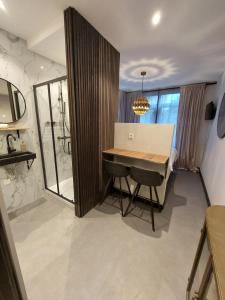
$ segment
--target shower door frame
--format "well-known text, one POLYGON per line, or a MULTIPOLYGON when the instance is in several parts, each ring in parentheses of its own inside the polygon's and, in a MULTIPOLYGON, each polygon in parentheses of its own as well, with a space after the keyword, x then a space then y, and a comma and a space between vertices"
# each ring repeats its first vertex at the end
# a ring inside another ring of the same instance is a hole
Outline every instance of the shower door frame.
MULTIPOLYGON (((36 116, 38 132, 40 147, 41 156, 43 173, 44 177, 44 181, 45 189, 71 203, 75 205, 75 194, 74 197, 74 201, 71 200, 60 194, 59 186, 58 169, 57 159, 56 152, 54 130, 52 115, 51 97, 50 88, 50 84, 64 80, 68 80, 66 75, 60 77, 47 81, 34 85, 33 86, 34 97, 36 116), (51 124, 52 141, 53 145, 54 163, 55 167, 56 179, 57 188, 57 192, 54 191, 49 188, 48 189, 47 183, 46 170, 44 156, 43 146, 41 132, 39 113, 37 94, 37 88, 42 86, 46 86, 48 91, 48 98, 50 114, 51 124)), ((73 167, 72 169, 72 177, 73 175, 73 167)), ((72 150, 71 152, 71 157, 72 155, 72 150)))

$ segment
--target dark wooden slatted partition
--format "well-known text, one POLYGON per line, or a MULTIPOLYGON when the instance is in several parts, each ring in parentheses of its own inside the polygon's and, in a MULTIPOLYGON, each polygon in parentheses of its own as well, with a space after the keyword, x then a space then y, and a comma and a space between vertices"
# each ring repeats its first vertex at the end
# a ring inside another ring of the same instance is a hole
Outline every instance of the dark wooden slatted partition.
POLYGON ((99 61, 100 69, 100 92, 101 90, 100 99, 100 119, 99 117, 100 125, 100 132, 99 153, 100 161, 99 159, 100 190, 102 186, 102 161, 101 156, 103 150, 113 147, 114 143, 114 123, 117 119, 117 115, 119 90, 118 88, 119 84, 119 55, 115 55, 115 49, 102 37, 100 37, 100 63, 99 61))
POLYGON ((1 213, 1 208, 0 211, 0 299, 3 300, 25 300, 25 298, 23 298, 22 294, 18 280, 17 275, 14 264, 11 254, 10 247, 8 243, 8 239, 7 234, 5 230, 3 219, 1 213))
POLYGON ((117 95, 119 87, 119 54, 96 30, 93 26, 89 23, 73 8, 68 8, 65 12, 65 24, 66 44, 68 83, 68 88, 70 111, 71 137, 75 198, 76 203, 75 207, 76 215, 81 217, 84 215, 100 201, 101 189, 101 150, 107 146, 112 146, 113 138, 114 119, 117 100, 117 95))

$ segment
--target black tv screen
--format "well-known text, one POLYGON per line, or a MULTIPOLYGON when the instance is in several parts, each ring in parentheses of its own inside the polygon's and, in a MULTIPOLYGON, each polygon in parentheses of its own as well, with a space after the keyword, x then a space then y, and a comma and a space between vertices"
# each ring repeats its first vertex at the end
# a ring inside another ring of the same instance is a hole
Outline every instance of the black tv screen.
POLYGON ((205 120, 210 120, 214 119, 216 112, 216 108, 214 103, 213 102, 212 100, 211 102, 206 105, 205 114, 205 120))

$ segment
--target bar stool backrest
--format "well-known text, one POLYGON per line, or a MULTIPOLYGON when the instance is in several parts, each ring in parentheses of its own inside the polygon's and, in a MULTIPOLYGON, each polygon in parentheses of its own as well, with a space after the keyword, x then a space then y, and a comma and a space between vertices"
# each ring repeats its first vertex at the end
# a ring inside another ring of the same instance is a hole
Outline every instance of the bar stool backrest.
POLYGON ((121 163, 108 160, 104 159, 103 162, 103 167, 109 175, 116 177, 127 177, 129 174, 129 168, 121 163))
POLYGON ((161 185, 164 178, 159 172, 152 171, 140 168, 135 167, 131 167, 130 170, 130 176, 133 180, 142 185, 149 186, 159 186, 161 185))

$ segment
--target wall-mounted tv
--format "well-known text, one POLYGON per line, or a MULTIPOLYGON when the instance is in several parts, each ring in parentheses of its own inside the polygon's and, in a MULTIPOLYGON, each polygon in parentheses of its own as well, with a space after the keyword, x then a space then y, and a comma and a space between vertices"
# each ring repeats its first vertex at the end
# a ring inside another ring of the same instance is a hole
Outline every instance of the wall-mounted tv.
POLYGON ((209 102, 206 106, 205 113, 205 120, 210 120, 214 119, 214 118, 216 114, 216 107, 213 101, 209 102))

